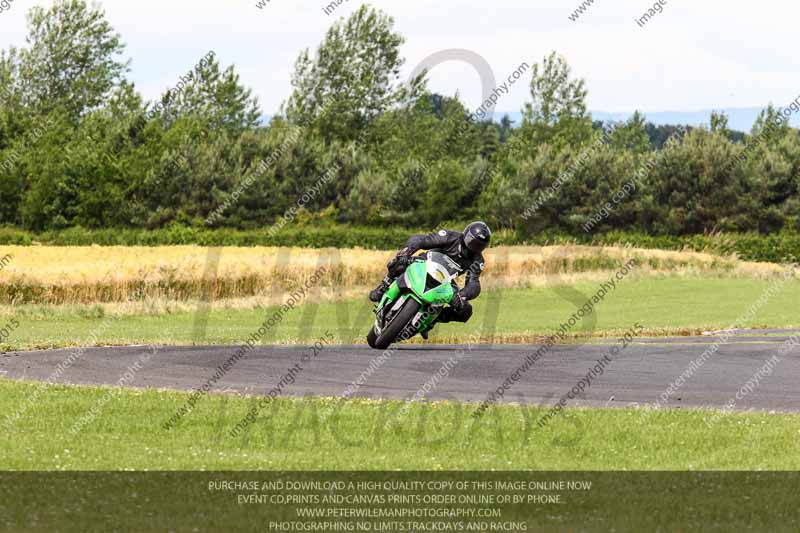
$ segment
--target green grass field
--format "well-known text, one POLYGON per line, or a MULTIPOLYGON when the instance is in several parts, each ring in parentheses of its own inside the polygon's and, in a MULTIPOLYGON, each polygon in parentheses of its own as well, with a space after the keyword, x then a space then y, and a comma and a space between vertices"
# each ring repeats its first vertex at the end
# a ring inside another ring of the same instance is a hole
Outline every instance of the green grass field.
MULTIPOLYGON (((248 469, 335 470, 793 470, 800 468, 800 415, 774 414, 727 414, 708 430, 705 421, 711 413, 698 410, 573 409, 541 430, 535 423, 546 410, 538 407, 502 406, 491 409, 478 424, 470 415, 476 406, 449 403, 415 404, 399 419, 404 402, 349 401, 335 411, 333 399, 278 399, 242 436, 230 437, 228 431, 244 416, 251 399, 233 396, 210 396, 176 427, 168 431, 161 426, 186 399, 186 393, 50 386, 37 395, 36 406, 26 412, 0 442, 0 465, 12 470, 244 470, 248 469), (77 419, 99 404, 99 415, 75 434, 70 431, 77 419)), ((14 413, 40 385, 4 381, 0 385, 0 413, 14 413)))
MULTIPOLYGON (((4 350, 87 345, 90 341, 100 345, 150 344, 237 344, 253 332, 276 308, 250 309, 220 309, 149 316, 106 316, 97 306, 93 312, 32 306, 18 308, 0 321, 16 318, 20 324, 0 345, 4 350)), ((594 334, 600 336, 626 330, 635 322, 643 323, 650 334, 683 334, 730 326, 775 282, 767 280, 662 277, 656 278, 625 279, 596 309, 597 322, 594 334)), ((468 325, 452 324, 437 326, 431 337, 432 341, 452 342, 467 338, 485 325, 491 324, 492 309, 496 309, 496 334, 500 340, 530 342, 554 330, 576 310, 577 305, 571 300, 582 301, 597 291, 597 283, 581 283, 567 289, 547 288, 510 289, 486 292, 475 303, 475 316, 468 325)), ((371 304, 365 299, 337 303, 307 304, 289 312, 284 320, 264 337, 264 343, 300 343, 317 340, 330 329, 342 343, 363 342, 372 320, 371 304)), ((747 327, 800 327, 795 307, 800 298, 800 281, 790 281, 748 321, 741 325, 747 327)))

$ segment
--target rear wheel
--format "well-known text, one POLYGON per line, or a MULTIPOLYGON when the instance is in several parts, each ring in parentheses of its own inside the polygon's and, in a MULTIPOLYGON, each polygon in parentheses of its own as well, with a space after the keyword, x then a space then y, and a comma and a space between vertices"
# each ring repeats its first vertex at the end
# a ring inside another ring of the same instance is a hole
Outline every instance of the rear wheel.
POLYGON ((392 320, 383 330, 379 336, 375 331, 374 325, 366 338, 370 347, 377 349, 386 349, 396 340, 406 340, 411 336, 409 331, 404 331, 418 312, 421 306, 419 302, 412 298, 408 298, 392 320), (406 338, 398 339, 402 332, 406 338))

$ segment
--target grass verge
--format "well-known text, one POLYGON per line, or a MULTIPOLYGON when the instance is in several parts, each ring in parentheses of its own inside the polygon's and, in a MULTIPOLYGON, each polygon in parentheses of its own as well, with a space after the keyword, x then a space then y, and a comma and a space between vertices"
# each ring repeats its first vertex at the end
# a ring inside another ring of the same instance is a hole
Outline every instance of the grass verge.
POLYGON ((699 410, 571 409, 543 429, 535 424, 546 408, 510 405, 493 407, 478 421, 470 416, 475 406, 450 403, 414 403, 405 411, 403 402, 355 400, 340 404, 332 399, 277 399, 247 431, 234 439, 228 433, 250 407, 250 398, 213 395, 204 401, 177 427, 167 432, 161 425, 188 396, 183 392, 56 386, 0 381, 0 413, 14 413, 38 387, 44 387, 34 407, 24 414, 0 442, 0 460, 6 470, 280 470, 761 470, 797 470, 800 466, 800 415, 756 413, 725 414, 709 429, 705 421, 711 412, 699 410), (77 420, 99 404, 98 415, 74 434, 70 431, 77 420))
MULTIPOLYGON (((18 325, 0 339, 0 350, 9 350, 93 345, 162 344, 239 344, 278 310, 273 305, 258 309, 219 309, 148 316, 136 315, 106 315, 100 306, 95 314, 42 306, 23 306, 2 317, 0 325, 16 320, 18 325), (207 319, 205 330, 199 328, 205 315, 207 319)), ((701 331, 728 327, 741 317, 776 281, 740 278, 718 279, 670 277, 624 279, 595 310, 597 321, 592 336, 610 336, 628 329, 636 322, 643 324, 648 335, 696 334, 701 331)), ((556 329, 574 313, 581 302, 597 291, 599 283, 585 282, 566 287, 540 287, 488 291, 475 302, 475 315, 468 324, 441 324, 431 334, 431 342, 462 342, 484 327, 482 342, 536 342, 556 329)), ((365 299, 305 304, 285 314, 285 318, 261 339, 265 344, 314 342, 331 330, 342 343, 363 342, 372 321, 372 305, 365 299)), ((800 281, 790 280, 740 327, 799 327, 795 304, 800 300, 800 281)), ((587 335, 577 327, 573 333, 587 335)))

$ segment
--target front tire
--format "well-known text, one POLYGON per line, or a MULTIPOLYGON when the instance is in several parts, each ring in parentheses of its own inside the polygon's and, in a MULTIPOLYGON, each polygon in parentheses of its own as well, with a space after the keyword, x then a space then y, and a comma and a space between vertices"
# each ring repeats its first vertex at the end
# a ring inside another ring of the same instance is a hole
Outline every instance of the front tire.
POLYGON ((389 324, 385 327, 379 336, 375 331, 374 325, 367 337, 367 341, 370 347, 383 350, 389 347, 405 329, 416 315, 421 307, 420 303, 412 298, 408 298, 406 302, 389 324))

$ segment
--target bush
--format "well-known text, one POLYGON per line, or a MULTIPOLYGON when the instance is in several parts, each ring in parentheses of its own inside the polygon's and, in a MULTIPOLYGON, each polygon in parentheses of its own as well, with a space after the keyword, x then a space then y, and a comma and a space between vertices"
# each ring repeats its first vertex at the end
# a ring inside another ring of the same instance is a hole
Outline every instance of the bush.
POLYGON ((0 245, 18 245, 27 246, 32 244, 33 240, 33 236, 28 232, 14 228, 8 227, 0 227, 0 245))

